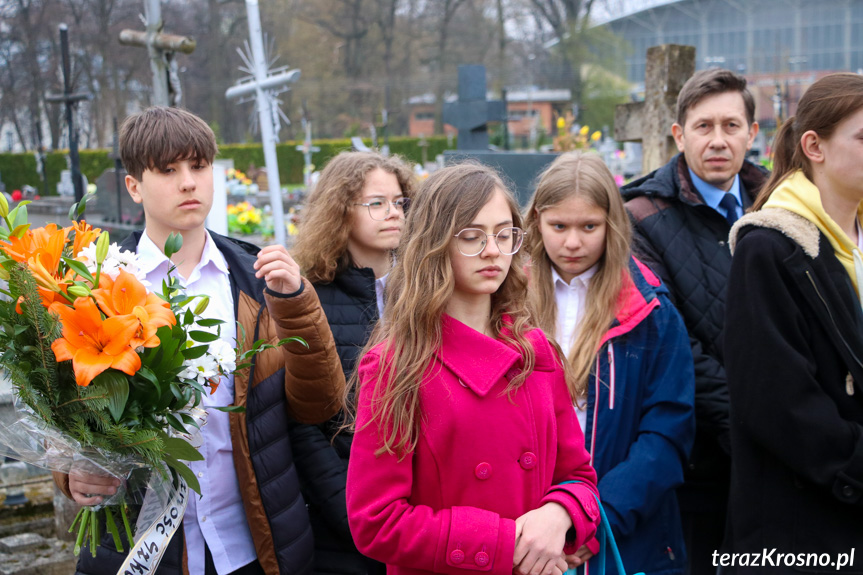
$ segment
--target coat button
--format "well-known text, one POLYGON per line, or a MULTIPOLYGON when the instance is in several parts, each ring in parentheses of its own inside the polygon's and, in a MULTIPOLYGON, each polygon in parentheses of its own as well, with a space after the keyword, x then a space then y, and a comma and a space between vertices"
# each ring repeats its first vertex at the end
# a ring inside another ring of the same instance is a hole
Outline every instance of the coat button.
POLYGON ((597 505, 595 501, 592 496, 588 495, 583 495, 577 498, 581 504, 584 510, 591 520, 595 520, 599 514, 599 510, 597 505))
POLYGON ((476 565, 480 567, 484 567, 488 565, 490 560, 488 554, 485 552, 481 551, 476 554, 474 559, 476 565))
POLYGON ((486 480, 490 478, 492 474, 492 467, 489 463, 483 462, 476 466, 475 470, 475 474, 478 479, 482 480, 486 480))
POLYGON ((842 487, 842 492, 843 496, 850 498, 854 495, 854 489, 851 485, 846 485, 842 487))
POLYGON ((450 559, 452 563, 457 565, 462 563, 464 560, 464 551, 457 549, 452 551, 450 555, 450 559))
POLYGON ((522 468, 526 470, 532 469, 536 466, 537 462, 537 458, 535 454, 531 452, 526 452, 521 455, 519 462, 522 468))

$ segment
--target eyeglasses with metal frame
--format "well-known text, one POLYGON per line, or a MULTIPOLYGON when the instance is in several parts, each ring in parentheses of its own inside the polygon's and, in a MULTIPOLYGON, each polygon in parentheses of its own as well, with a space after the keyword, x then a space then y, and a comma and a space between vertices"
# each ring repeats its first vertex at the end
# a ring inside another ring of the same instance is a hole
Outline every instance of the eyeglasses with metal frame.
POLYGON ((515 227, 509 227, 500 230, 497 234, 488 234, 482 230, 474 228, 466 228, 453 236, 457 239, 457 247, 460 253, 468 257, 478 256, 484 250, 487 245, 489 236, 494 238, 498 248, 503 255, 513 255, 518 252, 524 240, 525 232, 521 228, 515 227))
POLYGON ((364 203, 354 203, 354 205, 367 207, 371 218, 378 221, 384 221, 390 214, 390 204, 400 211, 405 215, 411 199, 403 197, 391 202, 382 197, 378 198, 373 198, 364 203))

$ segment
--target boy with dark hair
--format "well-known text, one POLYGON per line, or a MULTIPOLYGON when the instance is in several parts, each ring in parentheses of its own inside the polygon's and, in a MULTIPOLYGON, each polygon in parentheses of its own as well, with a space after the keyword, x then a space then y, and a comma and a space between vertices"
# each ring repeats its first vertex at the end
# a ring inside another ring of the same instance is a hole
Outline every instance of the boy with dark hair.
POLYGON ((689 562, 688 574, 713 574, 712 553, 722 545, 730 476, 729 398, 720 345, 724 322, 726 284, 731 264, 728 236, 732 225, 752 203, 766 179, 766 171, 744 159, 758 132, 754 100, 744 78, 724 69, 711 69, 698 72, 683 86, 677 101, 677 121, 670 127, 680 153, 658 170, 621 188, 634 225, 634 250, 661 278, 682 316, 689 333, 695 368, 696 439, 685 474, 685 484, 678 491, 689 562))
MULTIPOLYGON (((153 107, 127 118, 120 131, 120 153, 128 173, 125 184, 134 202, 142 204, 146 218, 146 230, 132 234, 121 247, 138 253, 139 267, 152 286, 160 286, 172 264, 189 294, 208 294, 211 300, 204 316, 223 320, 221 338, 234 347, 235 338, 243 337, 246 350, 260 338, 272 343, 289 336, 303 337, 309 348, 295 342, 257 354, 252 368, 223 379, 214 393, 205 397, 202 406, 244 405, 245 413, 226 413, 208 408, 208 422, 202 429, 204 442, 199 450, 206 459, 189 465, 201 483, 201 497, 190 497, 181 529, 175 534, 156 573, 160 575, 290 575, 309 572, 313 557, 313 544, 307 511, 300 492, 288 435, 289 417, 304 423, 323 423, 338 412, 346 384, 329 327, 314 290, 300 274, 299 268, 283 246, 258 247, 209 232, 204 226, 214 198, 212 162, 218 149, 213 132, 201 119, 182 109, 153 107), (168 260, 162 246, 173 231, 183 235, 182 248, 168 260)), ((93 505, 117 491, 117 479, 73 473, 55 476, 62 490, 81 505, 93 505)), ((87 550, 82 552, 77 572, 86 575, 116 574, 124 559, 108 536, 103 538, 96 559, 87 550)))

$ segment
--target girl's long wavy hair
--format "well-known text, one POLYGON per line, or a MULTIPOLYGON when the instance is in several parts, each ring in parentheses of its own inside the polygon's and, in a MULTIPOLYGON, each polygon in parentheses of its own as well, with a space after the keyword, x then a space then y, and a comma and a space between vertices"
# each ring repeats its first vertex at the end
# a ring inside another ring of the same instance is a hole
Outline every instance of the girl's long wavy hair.
POLYGON ((863 108, 863 76, 851 73, 838 73, 823 77, 810 86, 799 101, 795 116, 791 116, 784 122, 775 136, 773 147, 773 169, 770 177, 759 194, 751 210, 760 210, 775 190, 786 177, 797 170, 801 170, 812 181, 812 171, 810 163, 802 150, 801 141, 802 135, 809 130, 814 131, 821 139, 829 139, 841 122, 863 108))
POLYGON ((385 157, 376 152, 362 152, 346 151, 339 154, 329 161, 304 207, 296 241, 291 252, 306 277, 313 283, 332 281, 337 274, 354 264, 348 249, 348 241, 351 229, 352 204, 358 201, 368 173, 377 168, 395 175, 405 197, 410 197, 414 188, 414 176, 407 164, 397 156, 385 157))
MULTIPOLYGON (((372 389, 372 416, 367 425, 372 423, 380 429, 381 448, 377 451, 403 456, 416 449, 421 417, 420 388, 434 361, 434 354, 442 343, 441 322, 446 305, 454 291, 454 277, 449 249, 458 232, 471 224, 478 213, 498 189, 505 193, 515 226, 522 227, 518 205, 498 174, 491 168, 471 162, 439 169, 424 182, 413 198, 394 267, 387 282, 387 303, 382 320, 376 326, 363 352, 382 342, 380 369, 374 378, 366 382, 372 389)), ((491 322, 495 336, 520 350, 524 358, 523 371, 509 383, 506 392, 510 393, 521 385, 534 368, 534 350, 524 335, 533 327, 527 300, 527 278, 523 270, 523 258, 521 252, 514 255, 505 280, 491 298, 491 322)), ((355 373, 351 383, 358 385, 355 373)))
POLYGON ((572 197, 577 197, 599 207, 605 212, 607 225, 604 255, 600 258, 598 270, 589 283, 586 312, 581 323, 575 329, 579 331, 568 354, 568 382, 573 399, 585 397, 589 381, 601 340, 614 320, 618 309, 618 297, 629 274, 631 224, 612 174, 599 156, 592 153, 572 152, 561 155, 541 174, 537 188, 528 207, 525 219, 527 251, 531 261, 529 295, 531 306, 535 311, 538 325, 552 338, 556 336, 558 312, 552 275, 552 262, 545 249, 540 230, 540 219, 542 212, 572 197))

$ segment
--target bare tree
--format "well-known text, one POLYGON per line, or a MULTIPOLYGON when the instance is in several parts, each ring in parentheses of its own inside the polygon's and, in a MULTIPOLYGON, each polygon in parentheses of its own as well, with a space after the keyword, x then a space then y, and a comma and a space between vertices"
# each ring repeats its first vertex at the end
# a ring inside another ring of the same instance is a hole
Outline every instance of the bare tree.
POLYGON ((570 87, 574 104, 581 105, 583 84, 581 72, 581 68, 587 54, 585 36, 590 24, 590 16, 596 0, 530 0, 539 23, 549 26, 559 47, 558 55, 562 62, 563 79, 570 87))
POLYGON ((436 51, 435 86, 435 133, 443 133, 443 117, 442 113, 444 100, 445 90, 444 76, 448 62, 448 46, 450 27, 458 9, 469 0, 441 0, 433 3, 439 12, 437 32, 436 51))

